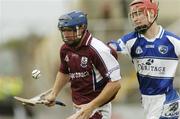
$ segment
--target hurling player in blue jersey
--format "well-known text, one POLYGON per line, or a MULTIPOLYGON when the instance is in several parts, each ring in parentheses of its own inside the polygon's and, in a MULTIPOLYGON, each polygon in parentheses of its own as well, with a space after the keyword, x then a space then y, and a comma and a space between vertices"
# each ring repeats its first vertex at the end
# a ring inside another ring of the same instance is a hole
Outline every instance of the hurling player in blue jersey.
POLYGON ((178 92, 174 88, 173 81, 177 67, 180 54, 180 37, 166 30, 161 26, 157 24, 156 20, 158 16, 158 5, 157 1, 151 0, 133 0, 130 4, 129 16, 135 29, 136 30, 123 36, 116 41, 111 41, 107 44, 122 54, 128 54, 131 58, 137 72, 137 76, 139 84, 139 88, 142 95, 142 104, 146 115, 146 119, 179 119, 179 111, 180 107, 179 103, 180 101, 178 92))
POLYGON ((46 97, 47 102, 46 105, 50 106, 54 105, 55 99, 61 90, 67 82, 70 82, 71 86, 72 95, 72 99, 76 113, 69 117, 68 119, 111 119, 111 100, 113 99, 120 88, 120 78, 121 80, 120 71, 120 67, 118 62, 113 54, 113 53, 117 53, 101 41, 93 37, 91 33, 87 30, 87 15, 80 11, 73 11, 64 15, 59 18, 58 27, 61 33, 64 43, 60 49, 60 57, 61 61, 59 71, 57 75, 55 83, 49 96, 46 97))

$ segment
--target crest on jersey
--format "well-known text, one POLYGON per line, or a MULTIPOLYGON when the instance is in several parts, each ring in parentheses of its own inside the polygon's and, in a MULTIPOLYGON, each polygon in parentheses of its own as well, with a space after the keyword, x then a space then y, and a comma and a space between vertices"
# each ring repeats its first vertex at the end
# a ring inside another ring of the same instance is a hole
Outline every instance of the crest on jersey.
POLYGON ((88 58, 83 56, 81 59, 81 63, 80 66, 84 68, 87 67, 88 59, 88 58))
POLYGON ((69 58, 68 55, 66 55, 64 60, 67 62, 69 62, 69 58))
POLYGON ((162 54, 166 54, 168 51, 168 46, 162 45, 161 44, 158 48, 159 52, 162 54))
POLYGON ((139 46, 138 46, 135 51, 137 53, 135 54, 139 54, 143 53, 143 51, 141 47, 139 46))

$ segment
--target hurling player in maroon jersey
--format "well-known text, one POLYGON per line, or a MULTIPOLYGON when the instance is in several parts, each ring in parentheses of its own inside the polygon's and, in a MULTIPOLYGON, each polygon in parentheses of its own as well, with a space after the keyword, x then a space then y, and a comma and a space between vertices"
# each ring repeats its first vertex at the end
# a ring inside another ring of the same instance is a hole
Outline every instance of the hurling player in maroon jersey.
POLYGON ((87 30, 87 15, 80 11, 73 11, 69 13, 64 15, 59 18, 58 27, 62 35, 62 40, 63 38, 64 43, 60 50, 60 57, 61 61, 59 71, 57 74, 56 80, 51 93, 46 97, 47 101, 46 105, 51 106, 55 105, 55 100, 57 96, 65 84, 69 82, 71 83, 72 99, 76 111, 77 112, 67 119, 111 119, 111 105, 110 101, 114 98, 121 86, 120 83, 121 76, 120 75, 120 67, 118 62, 113 54, 115 55, 116 53, 101 41, 93 37, 92 37, 91 33, 87 30))

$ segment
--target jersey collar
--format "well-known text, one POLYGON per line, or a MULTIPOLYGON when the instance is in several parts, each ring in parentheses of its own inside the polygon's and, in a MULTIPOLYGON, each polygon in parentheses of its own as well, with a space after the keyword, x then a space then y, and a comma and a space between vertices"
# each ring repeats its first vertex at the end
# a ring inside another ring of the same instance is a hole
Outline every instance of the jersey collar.
POLYGON ((164 28, 163 30, 162 26, 158 26, 160 27, 159 33, 155 36, 155 38, 150 39, 146 38, 143 34, 139 34, 138 32, 138 37, 141 38, 145 38, 147 41, 152 42, 156 40, 157 39, 161 39, 164 33, 164 28))
POLYGON ((91 33, 87 30, 86 29, 84 36, 82 40, 83 40, 80 47, 84 46, 88 46, 90 43, 92 39, 92 37, 91 33))

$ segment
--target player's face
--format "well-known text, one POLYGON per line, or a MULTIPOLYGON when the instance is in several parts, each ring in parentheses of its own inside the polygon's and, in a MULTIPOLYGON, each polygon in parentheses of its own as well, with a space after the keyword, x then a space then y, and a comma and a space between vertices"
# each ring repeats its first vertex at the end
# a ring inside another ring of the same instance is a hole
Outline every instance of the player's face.
POLYGON ((80 41, 83 34, 83 30, 85 30, 81 28, 77 30, 76 28, 66 27, 65 27, 61 29, 61 31, 63 39, 64 42, 69 45, 73 45, 75 43, 80 41))
POLYGON ((146 25, 148 24, 148 20, 147 16, 145 12, 145 9, 140 7, 135 6, 131 6, 130 10, 130 14, 129 15, 133 25, 135 27, 146 25))
POLYGON ((66 27, 68 28, 63 28, 61 31, 64 39, 70 41, 72 41, 76 39, 77 37, 77 35, 76 30, 75 30, 71 28, 66 27))

